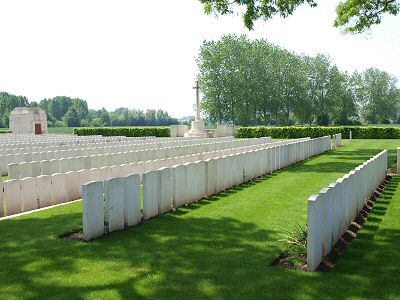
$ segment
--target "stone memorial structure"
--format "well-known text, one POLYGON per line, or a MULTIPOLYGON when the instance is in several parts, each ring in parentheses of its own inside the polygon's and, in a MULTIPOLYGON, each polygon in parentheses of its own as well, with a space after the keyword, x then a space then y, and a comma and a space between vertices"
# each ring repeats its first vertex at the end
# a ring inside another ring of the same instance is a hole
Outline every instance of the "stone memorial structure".
POLYGON ((39 134, 48 133, 47 118, 46 112, 40 108, 18 107, 12 110, 10 114, 9 123, 9 127, 13 134, 39 134))
POLYGON ((188 126, 186 125, 171 125, 170 128, 170 137, 184 137, 188 132, 188 126))
POLYGON ((231 124, 222 124, 218 125, 215 132, 214 137, 223 137, 232 136, 236 136, 236 129, 235 125, 231 124))
POLYGON ((196 81, 196 86, 192 88, 196 90, 196 115, 195 120, 191 122, 191 128, 189 132, 185 133, 185 137, 208 137, 208 133, 205 129, 205 125, 204 120, 201 119, 200 114, 200 94, 199 96, 200 89, 198 81, 196 81))

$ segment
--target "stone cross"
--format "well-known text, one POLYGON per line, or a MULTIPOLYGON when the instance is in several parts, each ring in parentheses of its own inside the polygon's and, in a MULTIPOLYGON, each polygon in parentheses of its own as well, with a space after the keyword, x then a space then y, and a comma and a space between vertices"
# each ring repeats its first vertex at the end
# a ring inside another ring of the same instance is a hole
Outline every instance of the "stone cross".
POLYGON ((200 120, 200 115, 199 100, 200 102, 199 96, 200 86, 199 88, 199 83, 200 82, 196 81, 196 86, 195 86, 192 88, 196 90, 196 115, 195 120, 200 120))

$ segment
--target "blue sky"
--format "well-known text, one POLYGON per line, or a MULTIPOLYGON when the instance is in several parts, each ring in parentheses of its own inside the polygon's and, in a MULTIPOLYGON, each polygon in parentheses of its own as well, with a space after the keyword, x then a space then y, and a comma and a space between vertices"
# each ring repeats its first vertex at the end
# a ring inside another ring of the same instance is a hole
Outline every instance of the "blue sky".
POLYGON ((363 70, 369 67, 376 67, 386 71, 400 79, 400 17, 386 16, 381 24, 373 28, 370 33, 361 35, 345 35, 332 26, 337 1, 318 1, 318 8, 302 7, 287 19, 275 18, 267 22, 259 21, 251 33, 244 28, 241 17, 236 15, 216 18, 204 15, 202 6, 198 0, 165 0, 143 1, 121 0, 59 0, 1 0, 0 5, 1 16, 0 21, 0 90, 20 95, 26 95, 31 101, 62 95, 87 99, 90 108, 106 107, 109 111, 121 106, 133 108, 162 108, 177 117, 194 114, 193 109, 195 94, 192 88, 197 72, 195 58, 203 40, 217 39, 224 34, 248 34, 250 38, 264 38, 276 44, 296 52, 312 55, 323 53, 329 55, 339 68, 346 71, 363 70))

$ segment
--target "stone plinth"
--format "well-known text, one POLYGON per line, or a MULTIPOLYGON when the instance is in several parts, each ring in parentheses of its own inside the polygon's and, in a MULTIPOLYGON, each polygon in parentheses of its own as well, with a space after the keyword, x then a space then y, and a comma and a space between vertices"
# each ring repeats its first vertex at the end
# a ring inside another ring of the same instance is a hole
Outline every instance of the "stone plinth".
POLYGON ((206 130, 205 129, 205 125, 204 120, 198 119, 199 120, 192 121, 191 124, 191 129, 189 132, 185 133, 185 137, 208 137, 208 134, 206 130))
POLYGON ((236 130, 235 125, 227 124, 220 124, 222 125, 218 125, 215 132, 214 137, 223 137, 232 136, 236 136, 236 130))
POLYGON ((188 134, 188 126, 186 125, 171 125, 170 128, 170 137, 184 137, 187 132, 188 134))

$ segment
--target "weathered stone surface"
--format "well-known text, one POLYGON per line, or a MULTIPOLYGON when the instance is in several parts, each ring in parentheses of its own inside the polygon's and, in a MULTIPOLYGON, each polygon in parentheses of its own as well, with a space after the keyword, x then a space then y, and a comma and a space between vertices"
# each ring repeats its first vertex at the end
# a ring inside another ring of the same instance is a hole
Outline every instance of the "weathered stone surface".
POLYGON ((322 251, 323 237, 323 232, 321 224, 323 224, 323 207, 321 199, 318 195, 312 195, 308 200, 308 225, 307 248, 307 267, 309 271, 314 271, 318 267, 322 260, 323 255, 322 251))
POLYGON ((216 194, 217 192, 217 160, 215 159, 209 159, 205 161, 205 180, 206 178, 205 185, 205 192, 206 196, 210 196, 216 194))
POLYGON ((15 154, 15 163, 19 164, 23 162, 25 162, 25 154, 23 153, 19 153, 15 154))
POLYGON ((82 186, 83 196, 83 239, 87 241, 91 240, 104 234, 104 213, 103 182, 91 182, 86 184, 82 186))
POLYGON ((101 177, 101 173, 100 169, 96 168, 93 168, 89 169, 89 180, 92 181, 103 181, 103 179, 101 177))
POLYGON ((91 164, 90 157, 86 155, 87 156, 83 156, 83 168, 88 170, 89 169, 91 168, 91 164))
POLYGON ((6 159, 5 155, 0 155, 0 171, 2 176, 4 176, 8 174, 8 168, 6 159))
POLYGON ((97 154, 98 160, 98 164, 99 168, 101 168, 105 166, 105 156, 101 154, 99 154, 98 156, 97 154))
POLYGON ((61 158, 60 160, 59 158, 60 169, 60 173, 64 173, 70 170, 69 169, 70 160, 66 158, 61 158))
POLYGON ((205 162, 203 161, 197 161, 199 162, 195 162, 196 168, 196 199, 199 200, 205 197, 205 189, 206 185, 205 180, 205 162))
POLYGON ((36 178, 30 177, 26 177, 28 178, 21 179, 20 182, 21 186, 22 206, 22 210, 25 211, 29 211, 34 210, 38 208, 37 193, 36 178))
POLYGON ((225 189, 225 185, 224 168, 225 161, 224 157, 218 157, 220 158, 216 158, 216 168, 217 172, 216 177, 216 193, 218 193, 224 190, 225 189))
POLYGON ((91 181, 90 176, 89 170, 79 170, 78 173, 79 178, 79 182, 80 186, 81 186, 91 181))
POLYGON ((41 169, 40 162, 38 161, 33 161, 31 162, 32 172, 32 177, 36 177, 41 175, 41 169))
POLYGON ((79 179, 79 175, 77 171, 70 171, 65 173, 66 179, 66 185, 68 193, 68 199, 69 201, 76 200, 81 198, 80 189, 79 179))
POLYGON ((52 185, 51 176, 47 175, 37 176, 37 190, 39 206, 41 208, 45 207, 50 206, 53 204, 52 197, 52 185))
POLYGON ((122 177, 121 174, 122 176, 121 167, 118 165, 113 165, 115 166, 111 166, 111 176, 114 177, 122 177))
POLYGON ((4 186, 5 190, 6 208, 6 215, 11 215, 19 213, 23 212, 22 211, 22 198, 21 193, 20 180, 11 179, 13 180, 9 180, 5 181, 4 186))
POLYGON ((90 164, 91 168, 97 168, 101 167, 99 165, 99 156, 97 155, 91 155, 90 158, 90 164))
POLYGON ((106 213, 106 221, 108 222, 108 226, 109 232, 120 230, 124 228, 124 198, 123 187, 121 178, 111 178, 104 181, 104 190, 106 213))
POLYGON ((60 173, 60 164, 58 159, 51 159, 50 162, 51 174, 60 173))
POLYGON ((171 177, 172 177, 170 168, 162 168, 158 170, 160 183, 159 184, 159 193, 160 193, 159 197, 158 212, 159 214, 163 214, 171 210, 172 194, 172 182, 171 177))
POLYGON ((47 133, 47 117, 46 113, 43 109, 39 108, 21 107, 15 107, 11 112, 9 118, 9 127, 13 134, 32 134, 39 133, 37 134, 47 133), (35 132, 39 130, 41 132, 35 132))
POLYGON ((11 179, 19 179, 20 177, 20 171, 19 164, 15 163, 13 163, 8 165, 8 178, 11 179))
POLYGON ((172 194, 173 202, 173 207, 177 208, 186 204, 187 204, 187 197, 186 192, 187 188, 186 177, 186 166, 184 165, 179 165, 172 168, 173 182, 173 192, 172 190, 173 196, 172 194))
POLYGON ((4 186, 3 182, 0 182, 0 217, 4 217, 5 213, 4 208, 4 186))
POLYGON ((20 172, 20 178, 32 177, 32 168, 31 163, 24 162, 19 164, 20 172))
POLYGON ((52 196, 56 205, 57 204, 68 202, 68 194, 66 182, 66 177, 65 173, 58 173, 51 175, 52 179, 52 196))
POLYGON ((143 216, 145 220, 149 219, 158 215, 159 189, 159 173, 156 171, 151 171, 143 174, 143 183, 144 191, 143 216))
POLYGON ((104 167, 101 167, 100 170, 100 174, 99 176, 100 180, 104 180, 103 181, 112 177, 111 175, 111 171, 110 167, 106 167, 108 166, 104 167))
POLYGON ((187 198, 187 202, 188 204, 199 199, 196 198, 197 194, 196 180, 197 182, 196 173, 197 173, 196 169, 196 165, 193 163, 187 163, 186 165, 185 163, 186 169, 186 178, 187 198))
POLYGON ((46 160, 42 160, 40 163, 41 175, 51 175, 51 170, 50 161, 46 160))
POLYGON ((133 226, 141 222, 141 204, 140 181, 140 176, 137 174, 130 174, 123 178, 124 202, 124 223, 125 227, 133 226))

